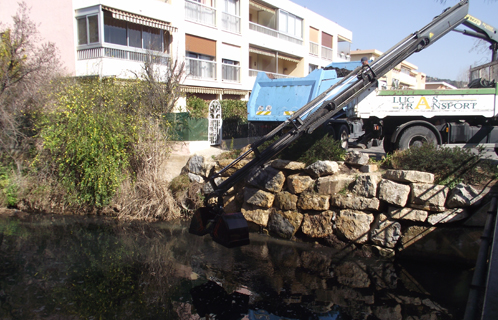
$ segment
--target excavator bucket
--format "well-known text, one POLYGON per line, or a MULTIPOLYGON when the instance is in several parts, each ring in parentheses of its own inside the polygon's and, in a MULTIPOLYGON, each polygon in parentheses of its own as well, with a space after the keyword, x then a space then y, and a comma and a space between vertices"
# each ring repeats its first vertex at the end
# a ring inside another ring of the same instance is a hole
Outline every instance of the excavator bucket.
POLYGON ((200 236, 204 236, 210 232, 209 228, 213 223, 217 213, 212 212, 211 208, 207 207, 201 207, 196 210, 192 218, 191 223, 189 229, 189 233, 200 236))
POLYGON ((223 214, 218 216, 216 219, 213 231, 211 235, 215 241, 226 247, 231 248, 245 245, 249 244, 249 237, 248 226, 247 222, 242 213, 238 212, 238 213, 223 214))
POLYGON ((242 213, 220 213, 210 207, 201 207, 194 212, 189 229, 189 233, 200 236, 203 236, 210 233, 213 239, 222 245, 230 248, 249 244, 249 235, 247 222, 242 213))

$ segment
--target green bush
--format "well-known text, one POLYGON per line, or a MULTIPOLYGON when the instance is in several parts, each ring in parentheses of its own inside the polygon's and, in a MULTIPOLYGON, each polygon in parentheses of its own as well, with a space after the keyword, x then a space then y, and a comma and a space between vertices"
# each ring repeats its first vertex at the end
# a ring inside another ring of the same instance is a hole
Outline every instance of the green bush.
POLYGON ((493 178, 497 169, 490 167, 488 162, 483 157, 484 148, 478 148, 476 153, 471 149, 456 147, 438 147, 431 144, 423 144, 422 146, 396 152, 387 158, 385 165, 389 168, 405 170, 413 170, 429 172, 434 174, 436 183, 453 186, 460 182, 472 184, 478 183, 487 178, 493 178))
MULTIPOLYGON (((306 134, 295 141, 278 155, 277 158, 287 160, 303 162, 308 165, 320 160, 343 161, 347 150, 345 150, 340 147, 340 143, 331 137, 327 131, 321 127, 317 129, 310 135, 306 134)), ((262 151, 271 145, 271 144, 279 139, 279 137, 275 137, 267 141, 261 145, 258 149, 262 151)))
POLYGON ((187 100, 186 106, 189 113, 192 118, 207 118, 209 110, 209 107, 207 103, 202 99, 198 97, 194 96, 190 96, 187 100))
POLYGON ((240 119, 240 123, 247 123, 247 101, 235 100, 221 100, 220 102, 222 109, 222 120, 233 119, 240 119))
POLYGON ((12 207, 17 204, 18 192, 18 186, 15 182, 12 175, 11 171, 6 167, 0 166, 0 189, 1 197, 5 205, 12 207))
POLYGON ((129 155, 128 148, 135 138, 137 126, 132 116, 123 111, 123 106, 127 106, 131 100, 131 94, 126 86, 117 85, 112 81, 103 81, 96 80, 66 85, 53 95, 56 102, 56 109, 45 116, 40 135, 43 141, 43 147, 46 152, 44 162, 52 165, 57 173, 58 179, 70 196, 69 202, 73 203, 103 206, 109 202, 125 177, 129 162, 129 155))

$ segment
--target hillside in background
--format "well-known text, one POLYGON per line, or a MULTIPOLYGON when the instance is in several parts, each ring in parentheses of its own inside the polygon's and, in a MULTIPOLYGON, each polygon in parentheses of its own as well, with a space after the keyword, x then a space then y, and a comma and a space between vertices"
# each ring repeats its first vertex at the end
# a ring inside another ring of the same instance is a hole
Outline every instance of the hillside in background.
POLYGON ((466 88, 468 83, 468 81, 459 81, 447 79, 442 79, 435 77, 427 76, 426 78, 426 82, 445 82, 454 86, 458 88, 466 88))

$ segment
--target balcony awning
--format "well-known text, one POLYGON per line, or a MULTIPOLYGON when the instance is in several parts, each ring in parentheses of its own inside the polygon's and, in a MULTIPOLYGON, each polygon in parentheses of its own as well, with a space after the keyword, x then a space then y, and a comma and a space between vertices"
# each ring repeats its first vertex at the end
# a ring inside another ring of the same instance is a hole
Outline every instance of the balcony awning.
POLYGON ((250 1, 250 5, 260 10, 265 11, 270 13, 275 14, 276 10, 274 9, 259 3, 258 3, 254 1, 250 1))
POLYGON ((222 94, 239 95, 244 96, 250 91, 244 90, 231 89, 215 88, 204 87, 188 86, 183 85, 180 87, 180 91, 186 93, 192 93, 213 94, 222 94))
POLYGON ((266 56, 273 57, 273 59, 276 55, 275 53, 251 47, 249 48, 249 52, 264 55, 266 56))
POLYGON ((102 10, 108 11, 112 13, 112 17, 116 19, 123 20, 134 23, 147 26, 169 31, 170 32, 176 32, 178 28, 171 26, 170 23, 155 19, 146 17, 116 9, 104 6, 102 6, 102 10))
POLYGON ((284 55, 279 54, 278 56, 279 58, 280 59, 296 63, 299 63, 300 61, 300 59, 296 58, 289 57, 284 55))
POLYGON ((339 35, 338 34, 338 39, 341 41, 346 42, 351 42, 349 43, 353 42, 349 39, 343 36, 339 35))

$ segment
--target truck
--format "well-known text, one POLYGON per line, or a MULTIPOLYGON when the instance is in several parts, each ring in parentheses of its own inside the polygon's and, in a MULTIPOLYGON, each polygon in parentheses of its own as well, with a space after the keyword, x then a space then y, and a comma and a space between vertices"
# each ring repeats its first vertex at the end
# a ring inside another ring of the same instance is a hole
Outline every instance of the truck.
MULTIPOLYGON (((212 188, 204 197, 204 206, 195 211, 190 224, 189 233, 201 236, 210 234, 215 241, 227 247, 234 247, 249 244, 249 225, 241 212, 227 214, 224 210, 223 199, 229 189, 239 182, 251 175, 272 158, 305 134, 312 134, 314 130, 326 124, 338 114, 349 110, 355 101, 362 100, 377 89, 379 79, 396 66, 413 54, 426 48, 465 21, 468 13, 469 1, 464 0, 444 11, 421 29, 409 35, 394 46, 369 65, 359 66, 333 84, 294 112, 272 130, 250 145, 244 153, 224 168, 212 175, 206 185, 212 188), (236 170, 226 179, 218 179, 229 170, 236 170), (253 156, 245 165, 241 165, 241 161, 249 157, 253 156), (271 145, 263 147, 264 143, 272 139, 271 145), (273 141, 276 136, 277 140, 273 141)), ((494 114, 494 107, 497 101, 495 93, 493 110, 488 115, 494 114)), ((365 130, 365 135, 372 133, 365 130)), ((465 103, 463 99, 457 103, 465 103)), ((488 95, 487 91, 481 94, 488 95)), ((381 130, 374 131, 385 132, 381 130)))
MULTIPOLYGON (((496 78, 498 80, 498 34, 494 27, 468 14, 461 23, 473 30, 452 30, 489 42, 492 54, 491 63, 471 69, 469 85, 473 88, 454 90, 386 90, 387 84, 379 80, 328 121, 327 126, 335 139, 340 141, 342 147, 354 146, 364 148, 383 144, 385 151, 402 150, 427 142, 439 145, 458 145, 464 147, 473 147, 480 145, 494 148, 497 153, 498 131, 496 116, 497 96, 496 78)), ((359 66, 360 62, 332 63, 323 69, 317 69, 304 78, 269 79, 263 71, 258 74, 247 106, 248 112, 248 120, 256 127, 273 127, 284 121, 304 104, 310 101, 328 88, 342 79, 336 71, 352 70, 359 66)))

